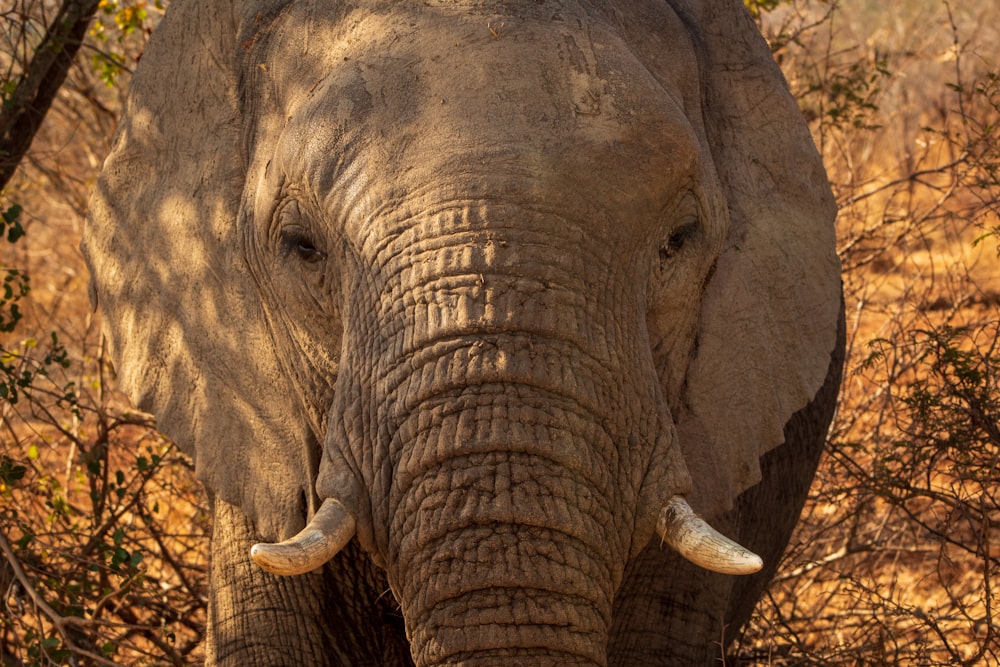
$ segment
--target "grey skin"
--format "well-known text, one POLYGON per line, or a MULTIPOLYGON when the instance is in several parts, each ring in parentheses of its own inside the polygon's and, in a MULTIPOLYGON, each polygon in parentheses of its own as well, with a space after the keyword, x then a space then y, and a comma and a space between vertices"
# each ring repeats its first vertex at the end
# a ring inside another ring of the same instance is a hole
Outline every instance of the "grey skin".
POLYGON ((816 150, 767 48, 739 0, 320 2, 173 1, 137 69, 118 134, 93 198, 83 246, 123 387, 193 459, 214 506, 208 650, 210 665, 430 665, 711 664, 749 614, 789 538, 817 462, 835 401, 843 350, 839 266, 834 249, 834 203, 816 150), (692 565, 654 534, 663 509, 679 499, 702 517, 688 523, 717 529, 764 558, 760 573, 736 578, 692 565), (251 545, 289 539, 336 501, 342 551, 307 574, 280 577, 264 572, 249 558, 251 545))

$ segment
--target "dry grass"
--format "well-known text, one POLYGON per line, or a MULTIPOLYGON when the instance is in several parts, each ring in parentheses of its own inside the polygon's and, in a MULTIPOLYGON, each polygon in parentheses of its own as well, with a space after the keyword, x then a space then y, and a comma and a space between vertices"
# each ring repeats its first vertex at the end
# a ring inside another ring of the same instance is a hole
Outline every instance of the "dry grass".
MULTIPOLYGON (((905 0, 887 5, 875 0, 794 0, 769 13, 765 28, 815 130, 841 206, 838 234, 844 262, 850 349, 841 405, 831 433, 831 442, 795 539, 773 586, 732 653, 731 664, 790 665, 867 665, 998 664, 1000 652, 994 618, 1000 554, 998 491, 1000 265, 997 236, 982 236, 1000 224, 998 102, 1000 7, 990 0, 950 7, 936 0, 905 0)), ((116 396, 86 292, 86 274, 77 248, 85 205, 115 120, 119 90, 103 88, 85 62, 75 70, 19 176, 0 200, 0 211, 14 200, 23 206, 27 236, 15 245, 0 243, 0 265, 28 268, 32 287, 25 316, 14 334, 0 334, 6 364, 21 370, 46 370, 28 399, 0 404, 0 474, 7 464, 8 484, 0 486, 0 534, 6 558, 0 560, 0 664, 61 664, 72 651, 86 664, 189 664, 201 659, 198 644, 204 613, 207 520, 203 498, 182 458, 116 396), (53 331, 64 348, 67 364, 45 363, 53 331)))

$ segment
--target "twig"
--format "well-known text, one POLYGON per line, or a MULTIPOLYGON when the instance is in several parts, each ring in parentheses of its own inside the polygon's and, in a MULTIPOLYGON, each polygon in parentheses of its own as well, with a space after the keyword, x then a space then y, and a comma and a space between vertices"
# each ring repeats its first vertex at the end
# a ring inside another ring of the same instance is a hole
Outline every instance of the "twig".
POLYGON ((65 636, 67 626, 71 625, 86 626, 90 624, 88 620, 77 617, 64 617, 57 612, 38 594, 13 551, 3 531, 0 529, 0 548, 11 567, 16 578, 32 600, 35 605, 53 624, 59 632, 65 636))
POLYGON ((62 637, 68 649, 77 654, 88 658, 100 664, 115 667, 115 663, 95 653, 79 647, 71 640, 69 635, 73 627, 84 628, 92 626, 92 620, 71 616, 63 616, 54 610, 35 589, 20 563, 9 543, 4 532, 0 529, 0 548, 9 564, 15 577, 32 601, 36 609, 40 611, 53 625, 62 637))

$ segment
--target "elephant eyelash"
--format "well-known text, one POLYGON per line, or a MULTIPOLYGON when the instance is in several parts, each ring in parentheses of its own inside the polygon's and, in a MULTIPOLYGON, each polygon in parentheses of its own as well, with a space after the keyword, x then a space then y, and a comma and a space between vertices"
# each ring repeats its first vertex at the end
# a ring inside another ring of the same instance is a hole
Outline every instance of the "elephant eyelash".
POLYGON ((308 244, 299 244, 296 248, 296 252, 300 259, 309 263, 316 263, 326 259, 326 253, 323 252, 308 244))
POLYGON ((674 230, 668 238, 665 244, 660 248, 659 253, 660 260, 665 262, 670 260, 677 256, 689 241, 695 237, 699 229, 699 222, 693 221, 680 226, 674 230))
POLYGON ((302 230, 294 229, 287 229, 281 233, 281 243, 285 254, 294 253, 301 261, 312 264, 320 262, 327 258, 327 253, 319 249, 310 236, 302 230))

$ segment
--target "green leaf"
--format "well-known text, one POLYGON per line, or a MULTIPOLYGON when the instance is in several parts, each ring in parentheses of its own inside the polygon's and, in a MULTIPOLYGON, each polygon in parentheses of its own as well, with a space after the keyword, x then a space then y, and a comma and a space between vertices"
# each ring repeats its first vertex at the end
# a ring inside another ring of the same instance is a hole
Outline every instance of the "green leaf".
POLYGON ((111 560, 111 564, 113 567, 117 567, 129 560, 131 554, 123 548, 119 547, 115 549, 115 550, 111 560))
MULTIPOLYGON (((7 457, 3 457, 0 461, 0 481, 6 486, 12 486, 17 482, 24 478, 27 471, 26 467, 15 463, 7 457)), ((0 388, 6 388, 6 385, 0 385, 0 388)))
POLYGON ((10 226, 7 232, 7 238, 10 243, 14 243, 25 235, 25 232, 22 226, 17 221, 14 224, 10 226))
POLYGON ((13 223, 20 215, 23 209, 19 204, 14 204, 0 215, 6 224, 13 223))
POLYGON ((15 542, 17 547, 22 550, 26 550, 28 546, 34 539, 35 535, 29 531, 25 533, 22 537, 15 542))

